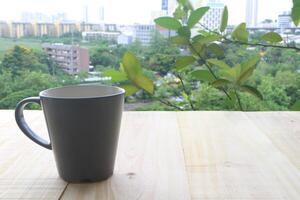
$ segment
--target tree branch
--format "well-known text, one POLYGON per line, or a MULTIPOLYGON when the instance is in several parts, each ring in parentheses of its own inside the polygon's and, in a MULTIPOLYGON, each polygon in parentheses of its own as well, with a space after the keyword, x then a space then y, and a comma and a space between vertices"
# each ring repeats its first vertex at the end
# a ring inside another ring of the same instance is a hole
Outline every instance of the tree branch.
POLYGON ((241 111, 245 111, 244 110, 242 106, 240 97, 237 91, 235 89, 234 91, 237 98, 239 107, 241 111))
POLYGON ((163 104, 167 106, 172 107, 178 110, 183 111, 183 109, 173 104, 169 101, 167 100, 159 99, 157 98, 158 101, 163 104))
MULTIPOLYGON (((193 46, 192 43, 189 42, 189 46, 193 49, 194 53, 195 51, 197 55, 200 59, 200 60, 197 60, 198 64, 202 64, 201 61, 205 64, 204 65, 208 68, 209 71, 217 81, 218 78, 211 68, 207 63, 205 59, 199 54, 193 46)), ((227 91, 223 88, 220 89, 225 93, 227 97, 231 100, 231 98, 227 91)))
MULTIPOLYGON (((199 23, 199 25, 209 32, 212 33, 219 35, 223 39, 229 43, 233 43, 242 45, 255 46, 260 46, 269 48, 270 47, 274 48, 287 49, 292 49, 298 51, 300 51, 300 48, 295 46, 282 46, 269 44, 255 43, 244 42, 232 40, 223 35, 218 32, 211 30, 203 24, 199 23)), ((227 42, 221 41, 219 42, 224 43, 226 43, 227 42)))
MULTIPOLYGON (((184 91, 188 96, 189 94, 186 88, 182 78, 180 75, 181 74, 176 74, 176 76, 180 81, 184 91)), ((192 110, 196 110, 190 98, 188 98, 189 103, 192 110)))

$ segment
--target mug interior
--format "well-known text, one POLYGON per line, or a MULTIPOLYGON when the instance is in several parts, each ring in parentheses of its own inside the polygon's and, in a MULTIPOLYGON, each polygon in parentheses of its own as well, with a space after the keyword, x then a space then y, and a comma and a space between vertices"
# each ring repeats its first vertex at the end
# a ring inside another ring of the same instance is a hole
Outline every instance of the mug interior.
POLYGON ((112 86, 96 85, 77 85, 75 86, 68 86, 56 88, 48 89, 41 92, 40 91, 40 95, 41 97, 54 98, 65 98, 69 99, 88 98, 93 98, 106 97, 118 95, 126 93, 125 92, 125 90, 121 88, 112 86))

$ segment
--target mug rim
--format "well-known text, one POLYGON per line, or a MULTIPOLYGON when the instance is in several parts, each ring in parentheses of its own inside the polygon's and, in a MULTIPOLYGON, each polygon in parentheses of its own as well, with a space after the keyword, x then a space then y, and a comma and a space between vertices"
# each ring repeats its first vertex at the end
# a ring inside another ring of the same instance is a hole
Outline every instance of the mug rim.
POLYGON ((90 99, 101 98, 105 98, 112 97, 125 94, 125 90, 122 88, 115 86, 104 85, 88 84, 79 84, 77 85, 73 85, 63 86, 51 88, 44 90, 39 93, 39 96, 43 98, 56 99, 74 99, 72 100, 81 99, 90 99), (59 89, 72 88, 80 88, 83 87, 93 87, 108 88, 115 89, 118 91, 111 94, 106 95, 102 95, 96 96, 98 95, 92 96, 72 97, 62 97, 53 95, 45 94, 50 91, 54 91, 59 89))

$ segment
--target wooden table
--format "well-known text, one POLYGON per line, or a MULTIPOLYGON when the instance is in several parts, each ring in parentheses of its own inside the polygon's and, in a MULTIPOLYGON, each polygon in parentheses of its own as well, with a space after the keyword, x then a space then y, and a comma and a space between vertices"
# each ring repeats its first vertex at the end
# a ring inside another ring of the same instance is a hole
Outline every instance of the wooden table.
MULTIPOLYGON (((261 200, 282 199, 300 199, 300 112, 276 112, 254 113, 230 112, 125 112, 123 118, 116 163, 114 175, 107 181, 90 184, 68 184, 59 178, 56 169, 52 152, 37 145, 25 137, 16 126, 13 111, 1 110, 0 115, 0 199, 92 199, 115 199, 126 200, 145 199, 150 200, 163 199, 207 199, 212 200, 223 199, 248 200, 257 199, 261 200)), ((26 111, 25 116, 33 129, 45 135, 47 134, 43 116, 41 111, 26 111)))

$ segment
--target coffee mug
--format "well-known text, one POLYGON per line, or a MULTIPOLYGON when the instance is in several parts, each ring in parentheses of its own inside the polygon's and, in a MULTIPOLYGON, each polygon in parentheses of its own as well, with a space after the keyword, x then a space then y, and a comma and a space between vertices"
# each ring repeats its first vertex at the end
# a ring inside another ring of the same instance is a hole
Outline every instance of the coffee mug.
POLYGON ((16 121, 19 127, 25 135, 38 144, 53 151, 59 175, 63 179, 68 182, 92 182, 104 180, 110 177, 113 173, 115 159, 118 142, 119 132, 123 108, 125 91, 119 87, 96 85, 79 85, 75 86, 70 86, 48 89, 39 93, 39 97, 31 97, 24 99, 18 103, 15 112, 16 121), (46 141, 31 130, 24 119, 23 110, 25 106, 30 103, 36 103, 41 105, 43 110, 49 134, 50 142, 46 141))

